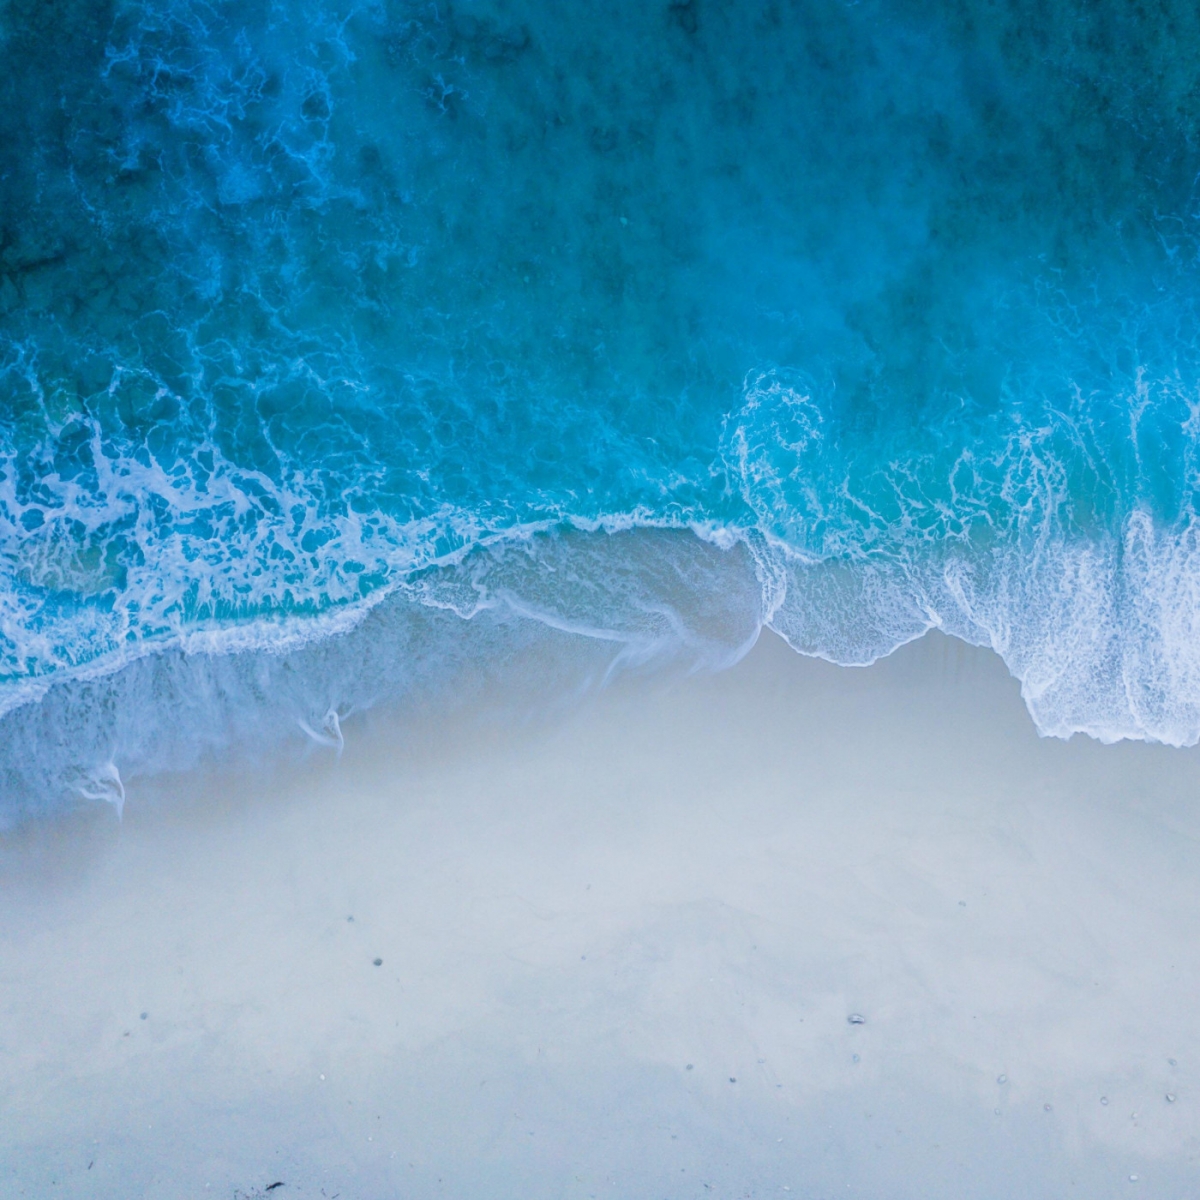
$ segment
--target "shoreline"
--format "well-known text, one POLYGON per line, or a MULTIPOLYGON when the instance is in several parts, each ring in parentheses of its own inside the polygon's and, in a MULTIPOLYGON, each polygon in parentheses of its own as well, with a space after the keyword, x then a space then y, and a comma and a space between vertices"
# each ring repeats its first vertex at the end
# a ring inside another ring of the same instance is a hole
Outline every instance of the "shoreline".
POLYGON ((1200 912, 1200 751, 1038 738, 1004 665, 992 654, 934 634, 865 669, 801 658, 767 633, 742 663, 720 674, 628 676, 558 712, 536 714, 536 663, 519 685, 494 684, 467 710, 368 714, 348 732, 344 756, 158 780, 127 807, 122 825, 102 814, 19 830, 0 839, 0 1026, 7 1069, 0 1091, 0 1196, 230 1196, 283 1181, 282 1195, 696 1196, 727 1195, 1007 1196, 1184 1196, 1200 1156, 1200 952, 1193 935, 1200 912))

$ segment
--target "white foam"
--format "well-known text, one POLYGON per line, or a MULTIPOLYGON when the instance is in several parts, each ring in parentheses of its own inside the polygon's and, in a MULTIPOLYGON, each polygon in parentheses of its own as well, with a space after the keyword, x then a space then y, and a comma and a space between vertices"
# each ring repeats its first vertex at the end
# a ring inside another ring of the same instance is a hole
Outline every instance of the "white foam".
POLYGON ((75 773, 74 789, 83 799, 106 802, 113 805, 120 820, 125 802, 125 789, 117 766, 111 760, 96 765, 89 769, 80 769, 75 773))

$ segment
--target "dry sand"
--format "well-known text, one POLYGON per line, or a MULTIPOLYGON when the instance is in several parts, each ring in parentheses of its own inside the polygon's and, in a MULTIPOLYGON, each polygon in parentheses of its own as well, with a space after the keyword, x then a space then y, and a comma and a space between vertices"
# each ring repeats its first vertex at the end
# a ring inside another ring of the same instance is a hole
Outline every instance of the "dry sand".
POLYGON ((934 636, 864 671, 798 658, 768 634, 742 664, 720 675, 626 680, 586 698, 569 713, 521 725, 483 712, 361 722, 339 763, 324 751, 293 767, 180 780, 130 800, 121 826, 110 812, 10 834, 0 856, 0 1196, 229 1198, 280 1183, 272 1198, 777 1197, 1194 1197, 1200 1174, 1200 754, 1154 746, 1040 741, 998 659, 934 636))

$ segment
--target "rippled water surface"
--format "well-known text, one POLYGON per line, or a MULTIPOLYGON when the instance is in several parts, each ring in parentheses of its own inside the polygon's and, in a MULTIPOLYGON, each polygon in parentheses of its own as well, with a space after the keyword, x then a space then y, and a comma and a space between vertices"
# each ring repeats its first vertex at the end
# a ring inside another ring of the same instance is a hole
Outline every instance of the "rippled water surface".
POLYGON ((862 664, 935 626, 1002 653, 1042 731, 1194 743, 1200 736, 1200 541, 1196 519, 1200 384, 1196 313, 1200 154, 1200 14, 1193 4, 777 1, 354 3, 349 0, 4 0, 0 17, 0 688, 9 788, 57 788, 110 798, 146 755, 167 694, 189 698, 172 722, 179 747, 278 699, 292 651, 307 645, 292 723, 338 725, 328 679, 352 707, 355 670, 316 647, 390 606, 387 672, 434 674, 461 618, 505 609, 649 654, 671 642, 738 650, 766 622, 804 652, 862 664))

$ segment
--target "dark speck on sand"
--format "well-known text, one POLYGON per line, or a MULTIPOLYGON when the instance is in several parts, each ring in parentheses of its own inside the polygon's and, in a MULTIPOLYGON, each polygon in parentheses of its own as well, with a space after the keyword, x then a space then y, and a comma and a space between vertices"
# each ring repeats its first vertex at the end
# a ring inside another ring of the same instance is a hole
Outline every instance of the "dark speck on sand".
POLYGON ((378 967, 382 965, 382 959, 377 957, 373 960, 373 964, 378 967))

